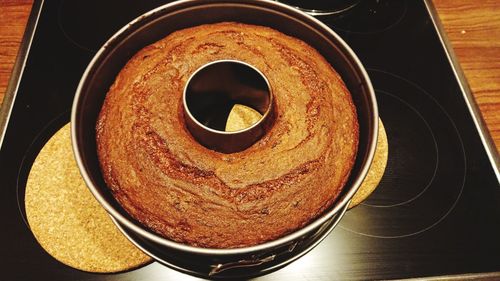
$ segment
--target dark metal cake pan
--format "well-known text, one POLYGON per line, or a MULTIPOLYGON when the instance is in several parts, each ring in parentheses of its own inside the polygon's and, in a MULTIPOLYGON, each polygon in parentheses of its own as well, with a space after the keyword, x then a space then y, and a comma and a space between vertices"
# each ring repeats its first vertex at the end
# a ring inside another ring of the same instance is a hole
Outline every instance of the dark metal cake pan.
MULTIPOLYGON (((75 157, 84 180, 95 197, 125 232, 132 241, 151 254, 153 246, 159 253, 187 255, 191 261, 177 266, 174 262, 164 260, 158 255, 154 255, 158 260, 179 270, 197 275, 206 276, 210 273, 219 273, 216 268, 228 269, 246 267, 245 271, 237 274, 250 276, 264 273, 264 268, 272 268, 274 259, 268 257, 285 253, 289 262, 312 247, 304 246, 301 251, 297 245, 315 245, 325 237, 317 232, 329 233, 339 220, 366 175, 373 158, 377 139, 378 123, 378 111, 374 91, 367 73, 358 58, 345 42, 333 31, 318 20, 298 10, 277 2, 252 0, 234 1, 190 0, 174 2, 157 8, 135 19, 112 36, 96 54, 84 73, 78 86, 72 108, 71 121, 72 140, 75 157), (303 40, 320 52, 342 77, 353 98, 357 111, 360 131, 358 153, 351 175, 339 198, 326 212, 304 227, 278 239, 254 246, 234 249, 214 249, 194 247, 169 240, 155 233, 132 218, 114 198, 104 182, 99 166, 96 147, 95 130, 96 121, 107 92, 117 75, 130 58, 142 48, 163 38, 174 31, 203 24, 222 22, 230 21, 271 27, 283 33, 303 40), (325 230, 324 225, 330 226, 325 230)), ((220 271, 219 276, 235 277, 226 271, 220 271)))

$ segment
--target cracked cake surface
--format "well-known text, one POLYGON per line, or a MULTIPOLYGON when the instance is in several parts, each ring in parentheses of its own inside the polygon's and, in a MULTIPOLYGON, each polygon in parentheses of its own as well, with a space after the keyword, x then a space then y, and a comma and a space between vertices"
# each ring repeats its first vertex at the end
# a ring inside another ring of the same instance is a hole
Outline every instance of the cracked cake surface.
POLYGON ((337 198, 348 178, 356 157, 359 131, 355 108, 350 95, 339 75, 317 51, 304 42, 267 27, 229 22, 192 27, 174 32, 163 39, 144 48, 134 55, 120 72, 108 92, 96 125, 98 155, 102 173, 106 183, 119 203, 136 220, 158 234, 172 240, 194 246, 209 248, 234 248, 250 246, 276 239, 306 225, 332 205, 337 198), (232 59, 245 62, 258 68, 268 79, 274 99, 274 122, 268 133, 250 147, 240 152, 227 154, 210 150, 198 143, 191 135, 185 125, 182 98, 184 86, 190 75, 201 66, 209 62, 223 59, 232 59))

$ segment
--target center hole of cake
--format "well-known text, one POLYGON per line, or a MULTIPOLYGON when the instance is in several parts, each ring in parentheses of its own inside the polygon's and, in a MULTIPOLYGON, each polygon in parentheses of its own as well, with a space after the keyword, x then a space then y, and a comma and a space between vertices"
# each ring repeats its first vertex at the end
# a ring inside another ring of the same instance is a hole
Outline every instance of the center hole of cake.
POLYGON ((243 130, 253 126, 261 121, 263 117, 269 110, 271 101, 269 84, 261 72, 252 66, 243 62, 228 60, 210 63, 200 68, 193 74, 186 87, 185 100, 188 111, 197 122, 206 127, 214 130, 228 132, 235 132, 243 130))

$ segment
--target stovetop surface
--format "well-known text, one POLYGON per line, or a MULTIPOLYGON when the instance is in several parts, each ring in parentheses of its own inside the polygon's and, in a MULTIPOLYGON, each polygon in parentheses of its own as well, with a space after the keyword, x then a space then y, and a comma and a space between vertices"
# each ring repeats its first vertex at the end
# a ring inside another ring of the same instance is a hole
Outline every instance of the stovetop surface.
MULTIPOLYGON (((340 35, 354 50, 366 68, 376 91, 381 118, 388 134, 389 157, 386 171, 378 188, 363 204, 349 211, 330 235, 311 252, 285 268, 260 278, 264 280, 292 280, 387 279, 500 271, 500 186, 465 101, 462 92, 424 1, 396 0, 369 0, 342 14, 320 18, 340 35)), ((149 0, 78 1, 44 1, 24 67, 0 155, 0 209, 4 227, 0 234, 0 280, 145 280, 194 279, 156 263, 129 272, 114 274, 93 274, 73 269, 56 261, 38 245, 23 217, 24 189, 30 168, 41 147, 58 129, 68 122, 71 104, 80 77, 96 51, 114 32, 137 16, 168 1, 149 0)))

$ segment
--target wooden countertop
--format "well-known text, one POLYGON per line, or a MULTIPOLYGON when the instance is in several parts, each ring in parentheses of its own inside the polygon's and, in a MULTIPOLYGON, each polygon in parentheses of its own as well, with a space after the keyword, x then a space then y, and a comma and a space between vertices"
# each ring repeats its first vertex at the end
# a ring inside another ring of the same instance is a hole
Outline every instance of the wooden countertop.
MULTIPOLYGON (((438 13, 471 88, 478 105, 498 150, 500 146, 500 0, 485 0, 481 1, 467 0, 434 0, 438 13)), ((0 101, 2 100, 7 87, 12 69, 32 5, 32 0, 0 0, 0 101)))

